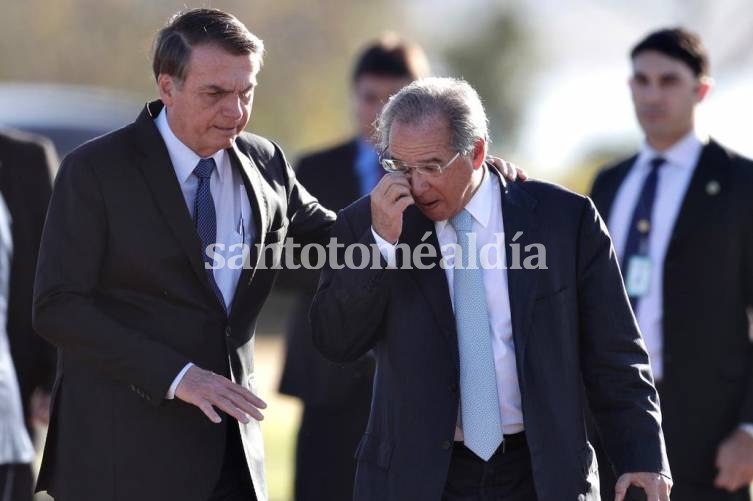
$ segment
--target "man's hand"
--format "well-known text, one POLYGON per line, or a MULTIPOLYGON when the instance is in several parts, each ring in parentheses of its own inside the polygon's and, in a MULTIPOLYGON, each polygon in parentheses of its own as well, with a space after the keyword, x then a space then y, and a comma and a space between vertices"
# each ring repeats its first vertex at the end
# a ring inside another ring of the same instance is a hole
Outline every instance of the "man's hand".
POLYGON ((615 501, 624 501, 628 489, 631 485, 640 487, 645 491, 647 501, 670 501, 669 495, 672 487, 672 481, 666 477, 657 473, 639 472, 637 473, 626 473, 620 476, 615 486, 615 501))
POLYGON ((716 465, 719 471, 714 483, 717 488, 733 492, 753 482, 753 437, 744 431, 738 429, 722 442, 717 450, 716 465))
POLYGON ((197 407, 214 423, 221 423, 221 418, 215 410, 216 407, 244 424, 249 423, 249 416, 260 421, 264 417, 258 409, 265 409, 267 404, 248 390, 224 377, 193 365, 185 374, 176 388, 175 396, 180 399, 197 407))
POLYGON ((403 218, 403 213, 408 206, 414 204, 414 200, 410 192, 410 183, 406 175, 402 173, 389 173, 383 176, 371 193, 371 205, 372 225, 375 232, 386 241, 393 244, 398 241, 402 230, 403 218))
POLYGON ((519 179, 519 180, 524 181, 528 179, 526 172, 521 168, 516 165, 501 158, 492 156, 488 156, 487 159, 499 172, 507 181, 514 182, 519 179))

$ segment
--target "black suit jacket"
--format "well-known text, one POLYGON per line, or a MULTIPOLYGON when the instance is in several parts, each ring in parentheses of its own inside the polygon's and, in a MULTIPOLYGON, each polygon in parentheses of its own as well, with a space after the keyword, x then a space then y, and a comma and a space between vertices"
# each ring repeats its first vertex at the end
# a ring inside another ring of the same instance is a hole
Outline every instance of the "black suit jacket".
MULTIPOLYGON (((598 487, 595 459, 584 428, 584 391, 621 472, 654 471, 669 474, 658 416, 658 400, 652 384, 647 355, 628 305, 609 237, 591 201, 548 184, 530 180, 523 184, 503 185, 502 205, 508 261, 508 280, 513 334, 525 425, 538 500, 595 499, 598 487), (545 245, 547 269, 512 269, 511 240, 518 232, 522 264, 528 244, 539 243, 545 245)), ((370 421, 358 452, 355 500, 392 500, 441 499, 448 470, 458 410, 459 361, 455 321, 444 271, 437 265, 441 257, 433 224, 412 206, 405 211, 402 241, 413 250, 427 231, 436 256, 433 269, 325 269, 311 311, 315 343, 332 360, 351 360, 373 348, 378 359, 370 421)), ((341 212, 332 234, 343 243, 373 244, 369 199, 365 198, 341 212)))
POLYGON ((11 267, 7 319, 7 332, 13 361, 16 369, 25 415, 29 417, 29 399, 34 390, 40 388, 50 391, 55 374, 55 348, 33 332, 31 318, 34 277, 42 230, 51 192, 51 177, 57 168, 57 158, 54 147, 50 141, 41 137, 17 131, 3 130, 0 134, 0 189, 10 212, 14 251, 11 267))
MULTIPOLYGON (((296 270, 284 270, 281 274, 279 284, 296 292, 297 296, 289 324, 284 365, 280 383, 280 392, 300 398, 307 406, 340 406, 349 404, 352 400, 352 392, 367 386, 373 371, 373 359, 365 357, 357 362, 348 364, 336 364, 324 358, 313 346, 308 313, 319 278, 319 271, 300 268, 296 270)), ((321 204, 334 211, 340 211, 359 198, 359 184, 354 168, 357 152, 357 143, 355 139, 326 150, 305 156, 297 163, 296 174, 298 180, 321 204)))
MULTIPOLYGON (((676 480, 711 486, 716 475, 715 462, 716 449, 722 440, 742 422, 753 423, 753 346, 750 342, 746 309, 753 306, 753 163, 722 147, 712 140, 704 148, 682 204, 670 241, 664 264, 663 313, 663 374, 661 401, 663 423, 670 461, 676 480)), ((637 157, 632 157, 600 173, 594 183, 591 197, 608 222, 615 195, 637 157)))
MULTIPOLYGON (((179 371, 188 362, 229 377, 255 393, 253 350, 255 321, 276 276, 274 250, 279 250, 287 233, 306 240, 325 239, 335 215, 321 207, 298 183, 278 146, 261 137, 243 132, 229 151, 232 165, 242 173, 253 209, 256 243, 272 248, 266 252, 251 251, 250 266, 242 271, 229 317, 210 287, 203 264, 200 240, 195 230, 162 138, 153 122, 163 104, 149 103, 135 123, 80 147, 64 160, 57 178, 42 241, 35 288, 34 325, 39 332, 59 347, 60 354, 50 427, 38 487, 68 500, 138 499, 142 501, 172 499, 205 501, 216 484, 223 459, 227 426, 213 425, 197 407, 163 397, 179 371)), ((261 429, 253 419, 248 425, 240 425, 241 438, 258 500, 266 500, 261 429)))

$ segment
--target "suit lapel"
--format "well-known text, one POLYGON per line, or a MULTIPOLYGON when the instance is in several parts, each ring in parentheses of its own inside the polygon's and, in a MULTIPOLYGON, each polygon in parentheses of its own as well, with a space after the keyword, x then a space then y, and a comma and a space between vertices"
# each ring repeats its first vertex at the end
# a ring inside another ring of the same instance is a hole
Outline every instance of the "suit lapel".
MULTIPOLYGON (((426 243, 432 246, 436 251, 436 258, 422 260, 424 265, 432 266, 431 269, 420 269, 411 263, 410 272, 430 306, 445 339, 452 354, 455 365, 459 369, 459 360, 455 319, 445 272, 440 265, 442 257, 434 223, 423 215, 417 208, 411 207, 405 211, 405 237, 402 241, 413 251, 419 244, 426 243)), ((401 257, 399 250, 397 257, 401 257)))
POLYGON ((523 268, 526 246, 538 242, 538 222, 535 216, 536 200, 522 189, 520 185, 507 183, 500 178, 502 193, 502 211, 504 226, 507 268, 508 288, 513 337, 518 355, 517 360, 520 365, 524 359, 524 352, 532 315, 537 274, 536 270, 527 270, 523 268))
POLYGON ((228 151, 233 167, 240 169, 241 174, 247 193, 253 215, 254 225, 254 237, 250 251, 235 289, 233 311, 238 303, 238 298, 252 282, 261 254, 258 250, 263 249, 268 228, 269 207, 259 170, 252 158, 238 149, 237 142, 228 151))
POLYGON ((197 277, 218 305, 220 304, 208 281, 201 253, 201 242, 195 229, 166 147, 153 121, 161 110, 161 102, 148 103, 136 122, 137 139, 135 143, 138 151, 143 155, 142 161, 136 163, 146 180, 154 201, 174 235, 184 250, 197 277))
POLYGON ((619 189, 637 158, 637 154, 620 164, 611 172, 606 176, 598 190, 594 190, 591 196, 602 217, 608 224, 613 204, 619 189))
POLYGON ((720 196, 728 187, 728 181, 727 174, 724 170, 719 168, 726 160, 725 151, 718 145, 712 141, 704 147, 682 203, 672 234, 667 252, 668 258, 678 248, 682 248, 682 242, 691 235, 695 227, 699 222, 708 221, 720 196))

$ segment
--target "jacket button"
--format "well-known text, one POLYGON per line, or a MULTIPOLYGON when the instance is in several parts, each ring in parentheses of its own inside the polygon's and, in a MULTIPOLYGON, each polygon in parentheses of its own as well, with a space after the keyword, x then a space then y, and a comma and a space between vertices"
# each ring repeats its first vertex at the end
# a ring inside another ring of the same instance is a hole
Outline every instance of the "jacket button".
POLYGON ((454 383, 449 385, 449 391, 454 394, 457 393, 458 389, 458 385, 454 383))
POLYGON ((227 326, 225 330, 225 333, 226 337, 230 337, 231 335, 231 327, 229 326, 227 326))
POLYGON ((450 441, 446 440, 442 442, 442 449, 444 450, 448 450, 450 449, 452 445, 450 441))

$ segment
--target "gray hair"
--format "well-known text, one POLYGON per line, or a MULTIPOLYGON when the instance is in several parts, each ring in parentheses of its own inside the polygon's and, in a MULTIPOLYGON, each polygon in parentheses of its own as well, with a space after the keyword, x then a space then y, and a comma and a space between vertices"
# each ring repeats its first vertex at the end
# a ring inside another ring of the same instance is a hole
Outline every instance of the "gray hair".
POLYGON ((429 118, 439 116, 447 119, 450 130, 450 148, 462 154, 470 153, 478 139, 489 141, 488 120, 479 95, 465 80, 452 78, 429 77, 415 81, 402 89, 388 101, 377 120, 377 135, 381 149, 386 150, 389 145, 389 135, 393 123, 410 124, 418 124, 429 118))

